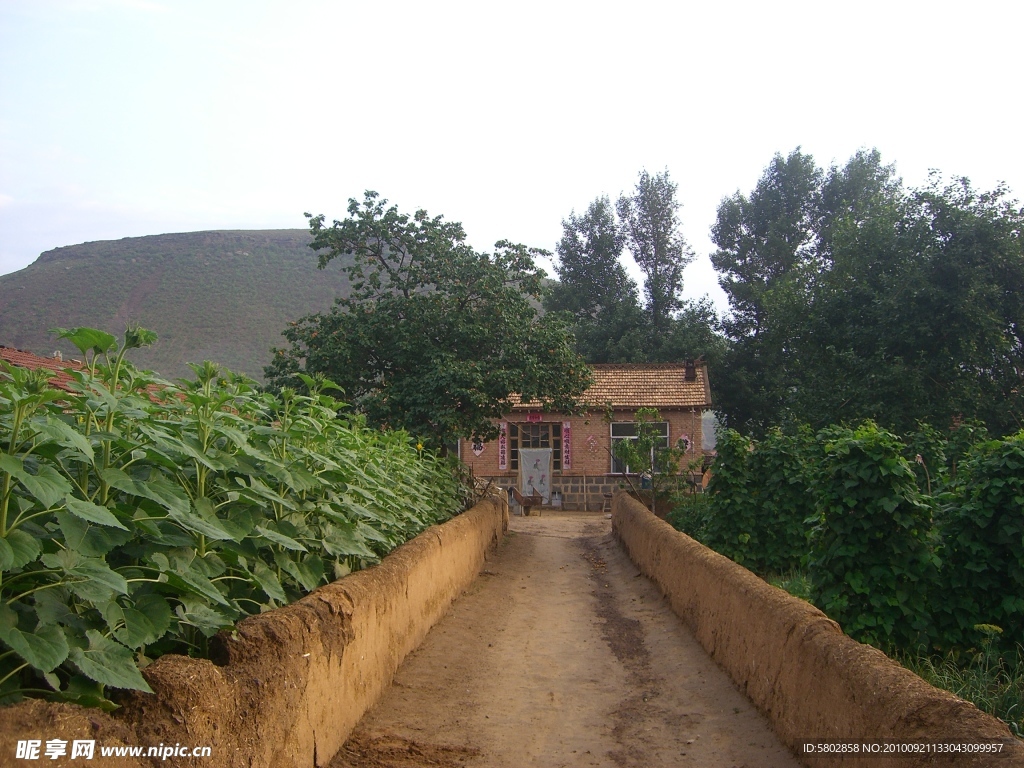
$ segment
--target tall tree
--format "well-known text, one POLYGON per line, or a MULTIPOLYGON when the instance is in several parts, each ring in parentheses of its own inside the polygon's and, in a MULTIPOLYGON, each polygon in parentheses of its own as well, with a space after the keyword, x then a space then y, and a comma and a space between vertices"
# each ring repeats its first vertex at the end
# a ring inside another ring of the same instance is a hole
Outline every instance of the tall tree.
POLYGON ((718 400, 731 424, 757 432, 790 418, 818 424, 871 418, 897 431, 910 431, 923 419, 943 428, 959 416, 984 419, 994 432, 1016 431, 1021 425, 1020 379, 1024 366, 1024 243, 1024 215, 1003 189, 978 194, 965 179, 943 187, 937 180, 922 190, 907 190, 875 150, 857 152, 844 167, 821 172, 811 158, 796 151, 784 159, 777 155, 749 197, 738 194, 722 202, 713 235, 719 250, 712 256, 733 311, 725 326, 732 342, 718 386, 718 400))
POLYGON ((785 158, 777 153, 748 197, 738 192, 721 202, 711 237, 719 249, 710 258, 720 274, 720 282, 729 299, 731 312, 723 326, 732 343, 726 357, 725 370, 718 378, 718 401, 733 427, 759 430, 778 422, 786 411, 791 395, 793 368, 798 359, 791 339, 799 330, 808 300, 808 283, 816 270, 816 235, 822 174, 811 157, 796 149, 785 158))
POLYGON ((497 432, 492 422, 509 409, 514 395, 543 402, 560 411, 572 410, 589 381, 590 371, 572 348, 572 334, 557 313, 539 318, 533 302, 540 299, 543 275, 532 260, 540 251, 501 240, 492 254, 480 253, 467 246, 462 226, 419 211, 410 218, 372 192, 367 192, 363 201, 349 200, 348 217, 327 227, 324 216, 307 216, 321 269, 341 254, 353 257, 348 271, 353 291, 329 312, 307 316, 283 332, 291 346, 277 351, 266 375, 274 385, 298 385, 297 372, 323 373, 343 388, 348 398, 376 425, 405 429, 440 447, 459 437, 492 438, 497 432))
POLYGON ((636 361, 642 353, 644 319, 638 303, 636 284, 627 274, 621 262, 623 235, 615 218, 615 213, 608 196, 602 196, 594 200, 583 215, 572 214, 562 222, 563 234, 556 248, 558 261, 555 267, 558 279, 545 297, 544 306, 549 311, 571 312, 578 349, 589 363, 636 361))
POLYGON ((644 291, 653 349, 659 348, 669 332, 674 313, 682 307, 683 269, 695 256, 680 232, 679 205, 676 198, 677 185, 671 181, 667 170, 653 176, 645 170, 641 172, 634 193, 620 197, 616 206, 626 244, 645 277, 644 291))

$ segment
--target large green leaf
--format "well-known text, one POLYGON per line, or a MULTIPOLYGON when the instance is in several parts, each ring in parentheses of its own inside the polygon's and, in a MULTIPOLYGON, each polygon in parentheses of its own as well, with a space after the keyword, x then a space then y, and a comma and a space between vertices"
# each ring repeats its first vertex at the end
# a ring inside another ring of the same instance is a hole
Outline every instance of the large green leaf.
POLYGON ((59 338, 67 339, 79 349, 84 355, 91 350, 100 355, 116 347, 118 341, 113 335, 97 329, 85 327, 79 327, 70 329, 56 328, 50 330, 59 338))
POLYGON ((43 555, 41 561, 49 568, 58 569, 64 572, 68 587, 82 598, 102 603, 113 592, 127 595, 128 589, 126 580, 119 574, 109 568, 105 561, 99 558, 86 557, 73 550, 64 550, 57 553, 43 555))
POLYGON ((65 510, 56 511, 56 517, 67 546, 83 555, 90 557, 103 557, 116 547, 122 545, 132 538, 132 532, 126 529, 118 529, 102 525, 98 525, 76 516, 65 510))
POLYGON ((34 609, 40 624, 59 624, 84 631, 85 622, 83 618, 73 612, 69 604, 67 589, 58 587, 39 591, 34 594, 34 609))
POLYGON ((173 510, 168 513, 169 518, 173 520, 186 529, 215 540, 230 540, 234 538, 232 532, 228 531, 216 518, 205 518, 195 514, 173 510))
POLYGON ((23 632, 17 628, 18 620, 16 611, 0 601, 0 639, 33 667, 43 672, 51 672, 68 658, 69 649, 67 641, 61 629, 55 625, 39 625, 34 632, 23 632))
POLYGON ((75 648, 70 651, 70 659, 85 675, 98 682, 112 687, 139 690, 149 693, 153 692, 137 668, 132 652, 123 645, 107 638, 97 631, 91 629, 86 632, 90 644, 87 649, 75 648))
POLYGON ((254 576, 262 589, 270 598, 282 604, 287 602, 286 596, 275 572, 262 561, 256 561, 254 565, 253 572, 254 576))
POLYGON ((180 622, 194 626, 202 632, 204 636, 211 637, 220 630, 231 626, 235 623, 232 618, 218 611, 199 601, 187 598, 175 609, 180 622))
POLYGON ((255 530, 266 539, 281 546, 293 551, 308 551, 304 545, 292 538, 263 526, 256 526, 255 530))
POLYGON ((78 499, 68 496, 65 500, 65 505, 70 512, 83 520, 101 525, 128 530, 107 508, 85 500, 78 499))
POLYGON ((109 468, 100 471, 100 477, 112 487, 132 495, 147 498, 159 504, 169 511, 185 515, 189 515, 190 507, 188 498, 180 487, 174 485, 161 475, 153 475, 145 481, 135 479, 120 469, 114 468, 109 468))
POLYGON ((355 556, 367 559, 376 559, 376 555, 366 544, 363 538, 353 525, 333 525, 327 524, 323 527, 327 532, 323 540, 323 544, 326 551, 333 556, 355 556))
POLYGON ((165 598, 156 594, 148 594, 140 597, 133 607, 121 605, 115 602, 108 603, 102 610, 104 618, 117 640, 130 648, 137 648, 154 642, 166 633, 170 625, 173 614, 165 598))
POLYGON ((140 430, 150 438, 152 442, 151 449, 172 455, 176 460, 180 460, 182 456, 189 458, 216 472, 226 469, 226 464, 203 450, 201 445, 194 438, 180 438, 165 431, 156 429, 146 424, 140 424, 140 430))
POLYGON ((292 500, 277 493, 264 483, 255 477, 250 477, 248 485, 245 482, 243 478, 236 477, 236 482, 243 488, 245 493, 256 500, 262 500, 280 504, 284 508, 291 510, 295 509, 295 505, 292 500))
POLYGON ((60 445, 75 449, 85 456, 91 462, 94 458, 93 448, 88 438, 72 426, 53 416, 48 414, 45 423, 37 426, 40 432, 46 435, 60 445))
POLYGON ((197 595, 225 606, 231 606, 228 601, 211 580, 194 568, 165 571, 170 586, 184 590, 189 593, 197 595))
POLYGON ((10 568, 15 569, 24 567, 38 558, 42 550, 39 540, 27 532, 20 529, 16 529, 7 533, 6 541, 13 553, 13 561, 10 568))
POLYGON ((323 561, 316 555, 309 555, 301 561, 297 561, 283 552, 275 552, 275 561, 281 568, 295 579, 302 588, 308 592, 317 588, 322 582, 324 575, 324 568, 323 561))
POLYGON ((28 472, 21 457, 4 454, 0 454, 0 469, 9 473, 24 486, 27 491, 45 508, 52 507, 63 499, 72 489, 70 483, 53 468, 45 464, 39 466, 36 475, 28 472))

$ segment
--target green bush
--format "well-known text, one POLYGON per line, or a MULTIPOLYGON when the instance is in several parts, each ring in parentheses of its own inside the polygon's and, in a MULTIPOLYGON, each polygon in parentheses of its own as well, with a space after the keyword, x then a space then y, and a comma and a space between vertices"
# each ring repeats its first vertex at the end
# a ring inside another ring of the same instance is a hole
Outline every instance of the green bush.
POLYGON ((414 445, 406 433, 369 431, 358 417, 339 417, 346 405, 326 394, 332 384, 308 378, 309 395, 259 393, 248 380, 222 372, 210 363, 195 367, 196 380, 176 387, 137 372, 124 359, 125 351, 151 342, 152 333, 131 330, 119 350, 113 336, 86 328, 63 333, 80 348, 88 363, 69 393, 50 388, 44 372, 9 367, 0 371, 0 703, 33 694, 111 707, 106 687, 149 690, 139 670, 162 652, 205 654, 209 637, 245 616, 274 608, 350 571, 373 562, 427 526, 461 510, 464 500, 460 485, 445 463, 414 445))
POLYGON ((758 492, 751 470, 752 441, 734 430, 724 429, 717 437, 717 456, 712 469, 712 477, 707 490, 710 495, 710 513, 704 527, 701 542, 738 563, 756 569, 756 557, 762 545, 761 537, 762 527, 759 519, 758 492))
POLYGON ((706 537, 706 529, 712 513, 711 496, 706 493, 679 493, 672 498, 673 505, 665 519, 676 529, 685 533, 696 540, 703 542, 706 537))
POLYGON ((757 485, 760 509, 757 515, 760 547, 754 558, 759 572, 784 573, 800 567, 808 551, 808 539, 815 510, 814 500, 810 488, 812 481, 811 472, 817 464, 818 447, 809 428, 803 428, 789 435, 778 429, 771 430, 756 446, 751 458, 751 472, 757 485))
POLYGON ((814 533, 807 571, 813 585, 812 601, 843 626, 844 630, 856 639, 878 645, 910 647, 930 641, 933 628, 927 605, 938 574, 931 506, 918 490, 914 472, 902 454, 904 447, 897 437, 868 421, 856 429, 834 428, 825 436, 823 464, 815 485, 820 521, 814 533))
POLYGON ((806 428, 788 435, 775 428, 758 444, 732 430, 725 430, 718 440, 716 459, 709 488, 711 510, 700 530, 702 542, 760 574, 788 571, 799 566, 807 551, 808 519, 815 511, 810 491, 810 468, 814 466, 817 447, 810 432, 806 428))
POLYGON ((961 463, 956 490, 950 499, 945 518, 942 578, 943 598, 937 605, 947 643, 953 645, 975 645, 985 639, 978 635, 977 625, 995 625, 1003 630, 1004 645, 1011 648, 1024 640, 1024 436, 1024 432, 1003 440, 984 441, 976 445, 961 463))

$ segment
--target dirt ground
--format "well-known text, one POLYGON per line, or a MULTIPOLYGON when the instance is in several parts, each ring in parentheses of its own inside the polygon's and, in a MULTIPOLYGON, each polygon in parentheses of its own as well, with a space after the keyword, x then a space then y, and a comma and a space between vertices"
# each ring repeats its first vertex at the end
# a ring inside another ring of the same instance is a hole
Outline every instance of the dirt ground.
POLYGON ((513 517, 511 531, 478 578, 401 667, 393 685, 379 705, 365 717, 331 764, 331 768, 390 768, 418 766, 512 768, 527 766, 605 766, 619 768, 698 765, 769 768, 799 765, 772 732, 768 724, 707 655, 671 611, 655 586, 639 573, 611 535, 610 521, 603 515, 546 515, 542 517, 513 517))

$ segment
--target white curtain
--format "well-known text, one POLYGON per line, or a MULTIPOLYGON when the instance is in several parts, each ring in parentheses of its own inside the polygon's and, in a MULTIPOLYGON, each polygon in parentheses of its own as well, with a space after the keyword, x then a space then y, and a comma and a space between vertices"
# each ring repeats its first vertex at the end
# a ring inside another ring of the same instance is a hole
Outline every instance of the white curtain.
POLYGON ((519 449, 520 477, 520 490, 525 495, 540 494, 543 498, 544 504, 549 504, 550 498, 552 449, 519 449))

